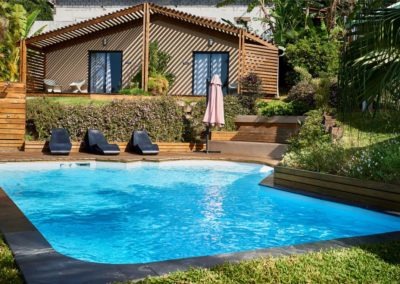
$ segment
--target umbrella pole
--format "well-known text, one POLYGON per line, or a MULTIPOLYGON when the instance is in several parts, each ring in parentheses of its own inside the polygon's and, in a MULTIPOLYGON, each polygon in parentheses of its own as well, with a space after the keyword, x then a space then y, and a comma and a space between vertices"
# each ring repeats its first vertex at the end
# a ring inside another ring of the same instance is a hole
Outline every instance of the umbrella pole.
POLYGON ((209 151, 209 138, 210 128, 208 125, 206 128, 206 152, 208 155, 209 151))

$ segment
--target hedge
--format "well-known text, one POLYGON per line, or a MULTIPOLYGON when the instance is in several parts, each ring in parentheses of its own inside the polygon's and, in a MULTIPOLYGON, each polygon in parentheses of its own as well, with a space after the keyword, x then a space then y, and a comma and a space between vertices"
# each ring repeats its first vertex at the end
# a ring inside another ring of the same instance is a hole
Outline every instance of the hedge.
MULTIPOLYGON (((206 129, 202 121, 205 112, 206 106, 206 101, 207 100, 203 99, 196 104, 193 108, 190 118, 186 120, 186 130, 184 136, 184 141, 190 141, 199 140, 203 136, 206 129)), ((243 106, 239 97, 240 96, 228 95, 224 97, 224 107, 225 125, 220 129, 226 131, 231 131, 236 130, 235 124, 234 122, 237 115, 245 115, 250 114, 251 111, 243 106)))
MULTIPOLYGON (((149 99, 128 100, 117 100, 105 105, 65 105, 43 98, 27 100, 27 132, 33 139, 44 140, 49 137, 49 131, 55 127, 67 128, 73 141, 82 141, 88 128, 98 129, 104 133, 109 141, 129 141, 131 134, 133 130, 145 128, 154 141, 169 142, 194 141, 200 138, 205 129, 202 119, 205 111, 205 99, 201 100, 193 107, 192 116, 186 116, 181 108, 176 102, 176 98, 166 96, 149 99)), ((225 100, 225 112, 226 126, 223 130, 233 130, 236 115, 249 113, 240 104, 237 97, 227 96, 225 100)))
POLYGON ((27 104, 27 122, 28 132, 38 140, 43 140, 48 138, 50 129, 56 127, 62 127, 67 129, 70 134, 72 140, 81 141, 89 128, 98 129, 111 141, 128 141, 133 130, 145 128, 150 134, 155 141, 163 141, 168 142, 181 141, 184 128, 184 124, 182 119, 183 113, 182 109, 172 100, 165 98, 156 98, 151 100, 137 100, 131 101, 117 100, 105 105, 100 106, 92 104, 88 105, 63 105, 44 99, 37 99, 29 100, 27 104))

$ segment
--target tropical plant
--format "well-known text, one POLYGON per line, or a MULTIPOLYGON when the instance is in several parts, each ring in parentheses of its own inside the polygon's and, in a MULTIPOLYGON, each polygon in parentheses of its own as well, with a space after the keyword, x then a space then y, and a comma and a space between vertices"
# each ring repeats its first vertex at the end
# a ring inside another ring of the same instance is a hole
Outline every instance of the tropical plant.
POLYGON ((400 27, 400 9, 379 9, 375 10, 366 10, 359 14, 356 20, 352 22, 348 29, 349 31, 345 48, 343 55, 339 82, 343 95, 343 106, 350 106, 353 108, 357 106, 363 101, 371 103, 375 102, 378 106, 383 102, 397 102, 400 98, 400 37, 399 33, 400 27))
POLYGON ((15 5, 19 4, 22 5, 29 15, 35 11, 39 11, 37 18, 37 20, 49 21, 53 20, 53 14, 52 7, 50 3, 50 1, 44 0, 8 0, 7 2, 11 5, 15 5))
POLYGON ((329 35, 323 23, 318 29, 310 30, 304 37, 297 40, 296 43, 289 44, 286 49, 286 56, 288 57, 289 63, 293 66, 299 66, 307 69, 307 70, 313 77, 317 77, 322 73, 328 73, 333 75, 337 74, 339 67, 339 62, 340 42, 335 38, 329 35))
MULTIPOLYGON (((33 25, 38 16, 41 11, 35 11, 28 15, 22 5, 11 5, 3 1, 0 4, 0 15, 3 15, 3 23, 5 23, 6 29, 0 42, 0 53, 4 59, 0 61, 0 80, 5 81, 17 81, 19 77, 19 64, 20 50, 18 44, 19 41, 26 39, 29 35, 33 25)), ((35 34, 41 33, 44 27, 43 27, 34 33, 35 34)))
MULTIPOLYGON (((157 41, 152 41, 149 46, 149 81, 151 77, 155 80, 152 81, 159 81, 160 76, 164 77, 168 82, 167 88, 171 86, 175 80, 175 75, 167 70, 169 61, 171 60, 171 56, 166 52, 159 50, 159 46, 157 41)), ((132 83, 140 85, 141 84, 142 72, 140 67, 138 72, 132 79, 132 83)))

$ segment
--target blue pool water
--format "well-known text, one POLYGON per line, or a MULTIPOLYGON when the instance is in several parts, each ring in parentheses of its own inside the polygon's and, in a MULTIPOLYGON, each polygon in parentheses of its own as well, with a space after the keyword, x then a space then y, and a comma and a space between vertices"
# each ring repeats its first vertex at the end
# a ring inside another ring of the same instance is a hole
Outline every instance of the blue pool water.
POLYGON ((0 165, 0 185, 56 250, 65 255, 86 261, 115 264, 148 262, 274 247, 344 237, 358 236, 400 230, 400 218, 388 215, 281 191, 257 185, 268 173, 268 168, 259 165, 227 162, 193 161, 119 164, 100 163, 79 167, 74 163, 48 163, 6 164, 0 165))

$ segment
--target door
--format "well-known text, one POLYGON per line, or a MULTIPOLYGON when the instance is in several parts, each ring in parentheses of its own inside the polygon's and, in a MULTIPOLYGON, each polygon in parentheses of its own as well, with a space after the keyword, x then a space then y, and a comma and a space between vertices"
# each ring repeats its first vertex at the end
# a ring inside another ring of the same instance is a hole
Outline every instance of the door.
POLYGON ((199 96, 206 96, 208 91, 208 86, 212 76, 216 74, 220 76, 223 86, 223 93, 226 94, 227 93, 229 65, 229 52, 194 52, 193 82, 193 94, 199 96))
POLYGON ((89 51, 90 68, 89 72, 90 76, 90 93, 117 93, 121 89, 122 81, 122 52, 118 51, 105 52, 89 51))

